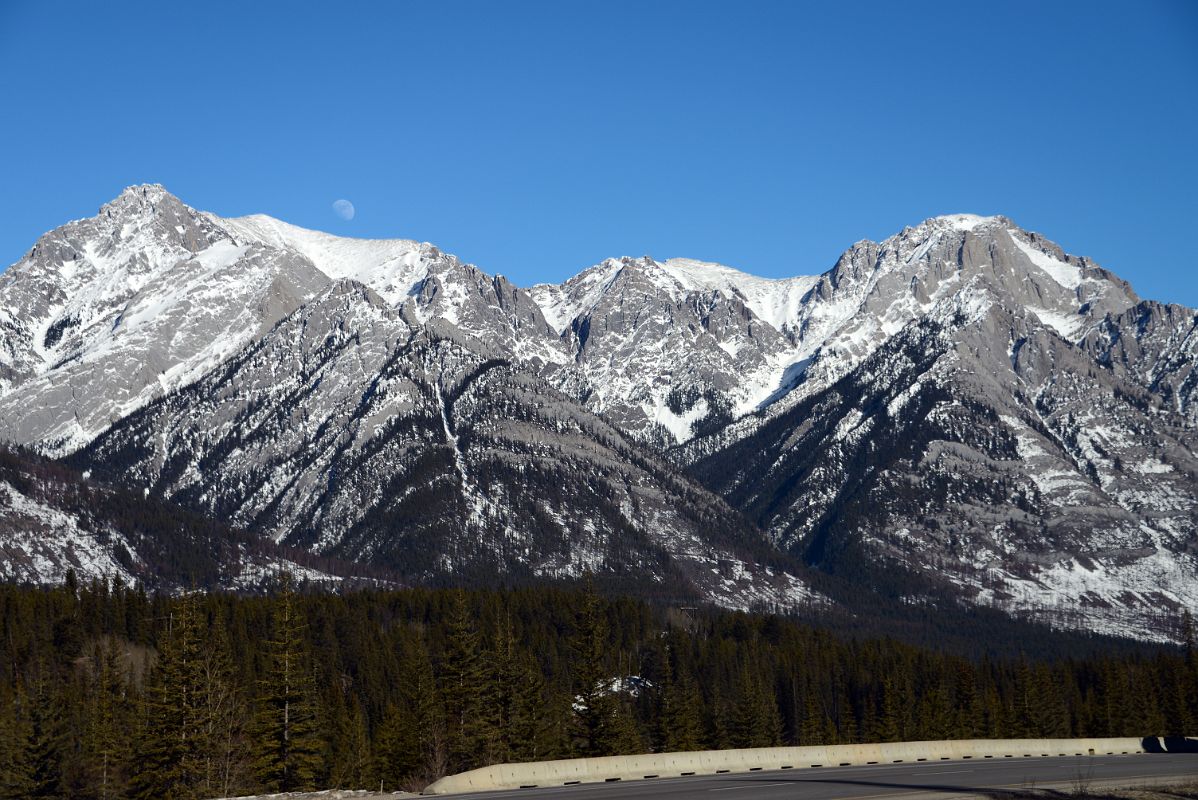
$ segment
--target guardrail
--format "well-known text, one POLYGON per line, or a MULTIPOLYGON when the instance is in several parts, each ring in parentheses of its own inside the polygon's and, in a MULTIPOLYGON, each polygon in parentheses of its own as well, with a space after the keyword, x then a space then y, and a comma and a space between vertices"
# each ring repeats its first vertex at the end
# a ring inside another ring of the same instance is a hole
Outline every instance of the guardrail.
POLYGON ((493 765, 441 778, 425 789, 425 794, 452 794, 475 791, 556 786, 698 775, 932 761, 1161 752, 1198 751, 1198 739, 1179 737, 995 740, 960 740, 722 750, 568 759, 563 760, 493 765))

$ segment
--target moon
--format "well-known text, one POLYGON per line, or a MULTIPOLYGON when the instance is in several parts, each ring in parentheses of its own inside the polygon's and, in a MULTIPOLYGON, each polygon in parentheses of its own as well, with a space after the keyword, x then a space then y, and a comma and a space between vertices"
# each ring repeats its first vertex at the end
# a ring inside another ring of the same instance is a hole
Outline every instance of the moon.
POLYGON ((352 220, 355 215, 355 207, 348 199, 338 199, 332 203, 332 208, 337 216, 346 221, 352 220))

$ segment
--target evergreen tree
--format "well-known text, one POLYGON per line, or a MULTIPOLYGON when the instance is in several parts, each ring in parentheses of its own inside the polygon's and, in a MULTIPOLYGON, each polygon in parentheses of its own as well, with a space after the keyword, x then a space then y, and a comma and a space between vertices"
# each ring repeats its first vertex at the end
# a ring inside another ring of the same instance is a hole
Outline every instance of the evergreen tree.
POLYGON ((169 626, 159 652, 158 660, 151 674, 144 699, 142 725, 135 746, 134 770, 130 795, 135 798, 162 798, 168 800, 197 797, 202 789, 203 759, 202 661, 205 643, 198 614, 196 594, 185 598, 176 611, 168 614, 169 626))
POLYGON ((713 693, 712 700, 707 704, 706 725, 706 741, 709 748, 716 749, 727 749, 733 747, 732 721, 733 709, 726 697, 717 687, 713 693))
POLYGON ((442 666, 442 694, 445 708, 449 769, 454 772, 494 762, 499 754, 499 739, 494 714, 499 693, 495 684, 495 673, 484 654, 479 633, 475 627, 465 592, 453 591, 447 622, 446 650, 442 666))
POLYGON ((899 685, 889 672, 883 678, 879 688, 875 735, 875 741, 884 742, 895 742, 904 740, 904 718, 905 712, 900 695, 899 685))
POLYGON ((799 733, 799 745, 818 745, 832 743, 836 737, 832 724, 821 704, 817 695, 816 687, 810 686, 805 693, 802 722, 799 733))
POLYGON ((329 726, 332 732, 329 743, 329 774, 326 783, 330 788, 351 789, 361 789, 367 787, 371 776, 372 756, 364 711, 355 698, 349 697, 338 703, 335 713, 325 715, 331 722, 329 726))
POLYGON ((997 687, 992 684, 987 686, 983 694, 982 705, 982 713, 985 738, 1005 738, 1011 735, 1009 726, 1005 718, 1004 707, 997 687))
POLYGON ((1190 670, 1185 660, 1163 671, 1165 679, 1160 690, 1163 721, 1163 728, 1169 735, 1185 735, 1195 729, 1195 721, 1198 717, 1198 678, 1190 670))
POLYGON ((657 723, 653 738, 654 752, 671 752, 675 750, 673 737, 676 696, 674 685, 673 669, 668 657, 663 650, 655 649, 656 683, 654 688, 655 712, 657 723))
POLYGON ((1139 712, 1139 717, 1136 723, 1137 730, 1157 735, 1166 729, 1165 717, 1162 709, 1163 705, 1160 700, 1156 684, 1152 681, 1143 681, 1143 701, 1135 706, 1139 712))
POLYGON ((35 795, 33 733, 28 699, 18 684, 11 697, 5 698, 0 713, 0 730, 5 731, 0 737, 0 800, 23 800, 35 795))
POLYGON ((322 771, 322 743, 317 733, 316 704, 312 666, 305 637, 306 621, 288 575, 283 574, 278 596, 272 603, 272 635, 264 644, 266 663, 265 674, 259 685, 257 712, 254 722, 252 740, 254 754, 253 769, 260 784, 270 792, 306 791, 313 789, 315 779, 322 771))
POLYGON ((88 785, 99 800, 121 797, 125 794, 127 743, 127 731, 130 720, 124 675, 116 645, 110 642, 106 647, 97 645, 93 653, 92 664, 93 674, 87 700, 87 721, 82 747, 88 785))
POLYGON ((495 637, 496 707, 498 711, 497 729, 500 741, 499 749, 492 756, 498 761, 527 761, 543 759, 552 748, 549 742, 545 696, 545 682, 540 670, 529 654, 522 651, 515 637, 510 614, 505 614, 500 618, 495 637))
POLYGON ((1101 708, 1104 736, 1116 736, 1137 735, 1129 724, 1130 699, 1134 696, 1139 696, 1129 691, 1129 684, 1126 673, 1117 669, 1113 662, 1106 662, 1102 671, 1102 693, 1104 701, 1101 708))
POLYGON ((30 753, 28 760, 32 781, 32 790, 29 796, 35 798, 58 798, 64 795, 63 761, 67 746, 67 735, 58 694, 48 686, 48 680, 41 680, 38 685, 32 704, 30 723, 30 753))
POLYGON ((854 734, 856 733, 854 724, 855 716, 854 707, 850 697, 847 682, 842 674, 838 670, 833 677, 833 691, 835 699, 832 737, 828 743, 850 743, 856 740, 854 734))
POLYGON ((396 703, 389 705, 379 729, 374 752, 376 780, 389 790, 426 783, 446 773, 447 757, 444 712, 427 649, 422 639, 414 638, 403 648, 402 673, 407 679, 396 703))
POLYGON ((1191 611, 1187 608, 1184 612, 1183 629, 1184 653, 1184 669, 1180 670, 1181 678, 1178 682, 1179 690, 1183 699, 1181 703, 1179 722, 1183 729, 1178 731, 1179 736, 1192 734, 1198 724, 1198 647, 1195 643, 1195 627, 1191 611))
POLYGON ((734 747, 745 748, 777 746, 781 744, 781 720, 774 693, 766 689, 759 678, 746 664, 742 665, 737 704, 734 709, 731 730, 731 739, 734 747))
POLYGON ((702 724, 699 714, 701 703, 696 685, 688 673, 682 672, 676 678, 667 658, 664 674, 664 684, 661 688, 661 698, 659 712, 659 729, 658 738, 662 752, 678 752, 698 750, 702 748, 703 735, 702 724))
POLYGON ((1067 736, 1070 731, 1069 716, 1059 682, 1047 664, 1039 663, 1031 675, 1032 685, 1031 692, 1033 715, 1032 735, 1041 738, 1058 738, 1067 736))
POLYGON ((576 754, 583 756, 603 755, 606 718, 613 713, 605 666, 608 649, 606 621, 602 614, 601 601, 589 580, 577 624, 577 631, 571 642, 573 675, 576 698, 574 704, 574 733, 576 740, 576 754))
POLYGON ((847 742, 869 738, 1071 736, 1192 731, 1198 702, 1197 659, 1191 649, 1134 649, 1093 656, 1063 650, 1059 659, 964 658, 883 639, 849 641, 780 617, 707 611, 687 620, 688 636, 670 631, 672 614, 630 599, 603 601, 594 593, 541 587, 463 595, 444 590, 366 591, 304 597, 303 608, 288 586, 272 600, 220 594, 177 598, 95 582, 47 591, 0 584, 0 750, 0 797, 225 797, 280 785, 277 778, 254 782, 262 754, 277 755, 278 730, 285 729, 291 783, 416 789, 449 769, 444 690, 452 697, 458 740, 482 743, 472 752, 458 744, 459 764, 645 751, 647 730, 657 750, 777 744, 784 705, 788 742, 847 742), (460 709, 474 707, 493 713, 493 738, 474 735, 460 709), (243 731, 244 699, 259 698, 250 731, 243 731))
POLYGON ((955 672, 954 699, 955 709, 952 738, 961 739, 981 738, 985 735, 982 702, 978 692, 974 670, 970 664, 962 663, 957 665, 955 672))
POLYGON ((950 688, 945 681, 938 681, 926 687, 918 707, 919 711, 918 729, 920 740, 941 740, 951 738, 954 730, 954 713, 950 688))
POLYGON ((1021 657, 1016 672, 1015 679, 1013 715, 1014 719, 1014 734, 1019 738, 1036 738, 1038 725, 1036 720, 1037 712, 1036 703, 1037 699, 1034 694, 1031 669, 1025 659, 1021 657))
POLYGON ((408 711, 392 703, 387 709, 376 733, 374 751, 374 774, 370 786, 379 785, 381 791, 390 791, 400 789, 410 777, 417 773, 421 763, 419 737, 416 725, 408 711))
POLYGON ((622 754, 638 751, 643 745, 634 718, 624 696, 626 690, 621 676, 612 676, 609 672, 607 621, 603 612, 603 604, 592 585, 588 582, 577 624, 577 632, 571 643, 575 692, 574 721, 575 755, 598 756, 622 754))

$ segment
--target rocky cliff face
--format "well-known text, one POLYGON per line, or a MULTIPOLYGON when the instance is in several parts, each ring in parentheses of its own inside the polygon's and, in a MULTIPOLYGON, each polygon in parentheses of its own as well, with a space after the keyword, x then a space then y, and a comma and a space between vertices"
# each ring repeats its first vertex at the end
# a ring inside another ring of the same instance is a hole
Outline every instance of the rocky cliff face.
POLYGON ((277 542, 327 556, 381 565, 415 581, 468 573, 570 577, 590 568, 736 605, 807 600, 800 561, 907 598, 933 591, 1021 613, 1051 614, 1057 622, 1143 634, 1149 617, 1198 601, 1194 373, 1197 316, 1192 310, 1142 300, 1117 276, 1002 217, 948 216, 928 220, 879 243, 859 241, 824 273, 770 281, 713 263, 611 258, 562 283, 523 289, 420 242, 342 239, 262 217, 226 219, 192 210, 158 187, 136 187, 86 219, 49 233, 0 279, 0 436, 110 472, 138 487, 277 542))

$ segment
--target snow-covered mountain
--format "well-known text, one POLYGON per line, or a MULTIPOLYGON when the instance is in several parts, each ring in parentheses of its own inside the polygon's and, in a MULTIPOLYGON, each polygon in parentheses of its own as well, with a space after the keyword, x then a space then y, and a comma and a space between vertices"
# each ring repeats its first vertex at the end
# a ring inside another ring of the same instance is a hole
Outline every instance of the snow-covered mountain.
POLYGON ((92 218, 73 222, 43 236, 23 259, 0 275, 0 415, 5 437, 62 454, 83 446, 116 421, 154 399, 198 379, 339 278, 352 278, 372 287, 394 305, 411 304, 421 319, 443 318, 482 340, 495 342, 530 364, 567 360, 529 295, 500 277, 492 278, 429 245, 402 240, 380 241, 344 239, 298 228, 263 216, 227 220, 189 208, 158 185, 129 188, 92 218))
POLYGON ((797 577, 771 567, 763 538, 727 505, 521 366, 444 322, 423 323, 356 281, 342 279, 200 381, 123 419, 80 454, 81 461, 212 516, 318 554, 385 567, 411 580, 504 572, 550 578, 577 577, 586 571, 630 575, 682 595, 696 592, 731 606, 793 605, 811 597, 797 577))
POLYGON ((1195 454, 1198 316, 1190 309, 1140 300, 1125 281, 1001 216, 950 215, 931 219, 878 243, 858 241, 827 271, 776 281, 692 259, 611 258, 559 284, 519 288, 422 242, 339 238, 260 216, 226 219, 189 208, 158 186, 129 188, 96 216, 52 231, 0 278, 0 436, 121 476, 130 484, 288 545, 384 566, 415 579, 496 569, 535 576, 569 576, 588 568, 677 585, 732 605, 809 599, 799 559, 856 581, 902 574, 897 593, 949 588, 969 601, 1020 611, 1052 610, 1067 625, 1103 624, 1142 636, 1146 617, 1198 601, 1198 464, 1195 454))
POLYGON ((196 379, 314 295, 326 280, 309 262, 290 253, 234 242, 218 224, 189 208, 158 186, 133 187, 100 209, 98 217, 73 222, 43 236, 23 259, 0 275, 0 415, 7 438, 57 452, 70 452, 154 397, 196 379))
POLYGON ((206 219, 230 232, 233 239, 302 255, 330 280, 354 280, 374 290, 391 306, 397 308, 409 304, 415 317, 422 322, 438 318, 450 323, 463 333, 495 346, 533 368, 566 362, 569 357, 546 322, 541 308, 524 289, 514 286, 502 276, 493 277, 430 244, 406 240, 375 240, 349 239, 296 227, 263 215, 224 220, 209 214, 206 219))
POLYGON ((685 441, 699 431, 715 429, 762 404, 778 390, 792 356, 791 314, 814 279, 764 280, 725 267, 678 260, 658 262, 649 258, 608 260, 557 286, 539 285, 531 292, 569 351, 575 368, 556 372, 559 385, 636 437, 661 447, 685 441))
POLYGON ((772 406, 678 448, 675 457, 748 514, 786 550, 830 571, 913 571, 929 584, 953 584, 975 601, 1047 616, 1064 624, 1091 625, 1100 618, 1109 630, 1141 631, 1146 616, 1174 614, 1198 601, 1198 465, 1191 396, 1194 312, 1139 300, 1125 281, 1002 218, 955 217, 935 218, 886 240, 855 244, 819 282, 801 310, 803 337, 817 343, 796 387, 772 406))
POLYGON ((777 411, 831 385, 909 323, 927 314, 937 301, 963 290, 962 253, 968 262, 992 251, 993 268, 986 279, 1009 305, 1021 307, 1074 343, 1111 314, 1119 314, 1139 302, 1127 284, 1085 260, 1068 255, 1039 235, 1022 231, 1006 218, 953 215, 927 220, 880 243, 859 241, 824 274, 779 280, 762 279, 725 266, 688 260, 610 259, 558 285, 538 285, 531 290, 550 324, 560 333, 586 379, 580 396, 642 439, 665 446, 684 442, 783 400, 777 411))

